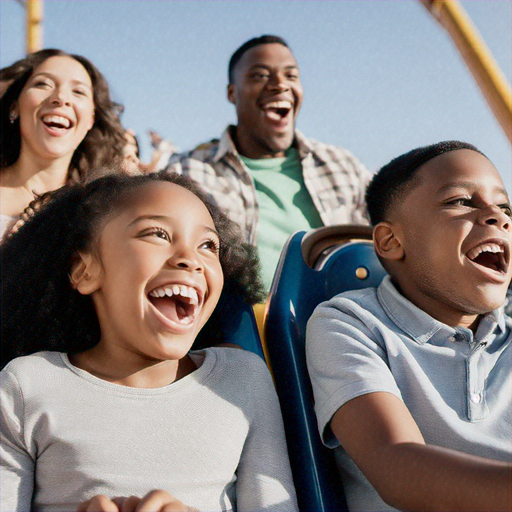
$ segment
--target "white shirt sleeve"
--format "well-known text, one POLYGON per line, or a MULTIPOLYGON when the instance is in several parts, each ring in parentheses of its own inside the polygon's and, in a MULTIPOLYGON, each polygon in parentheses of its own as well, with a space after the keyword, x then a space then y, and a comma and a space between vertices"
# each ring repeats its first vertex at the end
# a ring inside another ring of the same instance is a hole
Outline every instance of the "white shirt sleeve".
POLYGON ((31 510, 31 504, 34 485, 34 476, 35 462, 26 446, 23 434, 24 405, 22 395, 17 380, 8 370, 4 369, 0 374, 0 382, 1 386, 0 397, 1 420, 0 427, 1 431, 0 442, 0 510, 7 512, 26 512, 31 510))

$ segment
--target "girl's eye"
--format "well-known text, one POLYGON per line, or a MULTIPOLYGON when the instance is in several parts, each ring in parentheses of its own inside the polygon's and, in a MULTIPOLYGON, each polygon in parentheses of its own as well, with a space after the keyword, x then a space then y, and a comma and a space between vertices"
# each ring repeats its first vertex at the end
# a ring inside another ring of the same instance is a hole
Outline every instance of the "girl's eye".
POLYGON ((213 252, 218 255, 220 249, 219 244, 216 240, 212 239, 209 239, 201 244, 200 247, 213 252))
POLYGON ((86 91, 79 89, 77 89, 73 91, 75 94, 83 96, 86 96, 86 91))
POLYGON ((149 236, 151 237, 155 237, 168 241, 170 241, 170 237, 167 231, 162 228, 156 227, 154 227, 149 229, 142 232, 140 236, 143 237, 149 236))

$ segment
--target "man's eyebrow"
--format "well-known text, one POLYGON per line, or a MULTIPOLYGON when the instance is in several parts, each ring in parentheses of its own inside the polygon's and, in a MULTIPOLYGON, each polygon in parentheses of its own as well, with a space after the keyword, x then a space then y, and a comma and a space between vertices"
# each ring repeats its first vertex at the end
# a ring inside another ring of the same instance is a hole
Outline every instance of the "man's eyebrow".
MULTIPOLYGON (((142 221, 147 220, 151 220, 160 222, 169 225, 172 218, 167 216, 161 215, 141 215, 128 224, 128 228, 142 221)), ((204 224, 203 227, 204 231, 211 233, 215 235, 220 239, 219 233, 213 228, 204 224)))
MULTIPOLYGON (((270 70, 274 68, 274 66, 271 66, 267 64, 259 63, 257 63, 250 66, 249 70, 252 70, 256 68, 262 68, 266 70, 270 70)), ((285 70, 295 69, 297 70, 299 69, 298 65, 294 64, 292 64, 285 66, 285 70)))

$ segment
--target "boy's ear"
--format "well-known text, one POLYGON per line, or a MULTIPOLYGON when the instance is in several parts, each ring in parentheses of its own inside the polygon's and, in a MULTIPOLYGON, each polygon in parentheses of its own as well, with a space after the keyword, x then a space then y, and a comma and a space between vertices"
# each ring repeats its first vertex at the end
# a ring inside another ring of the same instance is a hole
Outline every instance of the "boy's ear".
POLYGON ((227 89, 227 98, 230 103, 235 104, 234 97, 234 84, 230 83, 232 84, 228 84, 227 89))
POLYGON ((397 261, 402 259, 404 255, 404 249, 400 240, 400 236, 397 232, 396 226, 391 223, 386 221, 378 224, 374 227, 373 236, 375 249, 378 255, 383 259, 397 261))
POLYGON ((77 253, 74 257, 69 275, 71 286, 83 295, 87 295, 91 294, 99 289, 101 285, 102 270, 100 262, 91 254, 87 254, 77 253))

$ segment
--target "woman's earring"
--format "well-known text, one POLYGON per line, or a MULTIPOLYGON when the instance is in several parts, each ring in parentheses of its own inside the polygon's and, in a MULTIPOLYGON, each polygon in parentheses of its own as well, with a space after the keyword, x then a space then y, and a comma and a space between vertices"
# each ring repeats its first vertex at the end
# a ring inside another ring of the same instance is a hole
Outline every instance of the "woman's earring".
POLYGON ((18 117, 18 114, 13 110, 12 109, 9 115, 9 120, 12 125, 18 117))

